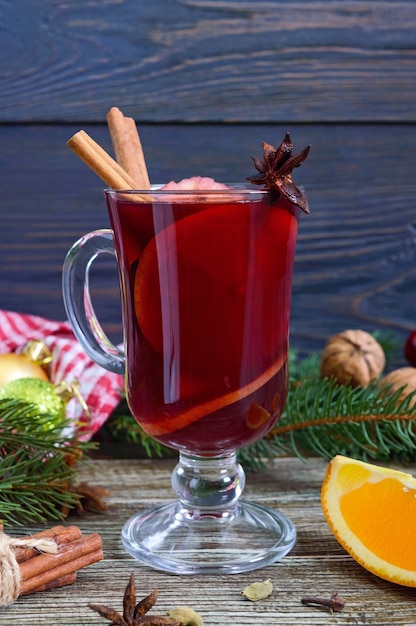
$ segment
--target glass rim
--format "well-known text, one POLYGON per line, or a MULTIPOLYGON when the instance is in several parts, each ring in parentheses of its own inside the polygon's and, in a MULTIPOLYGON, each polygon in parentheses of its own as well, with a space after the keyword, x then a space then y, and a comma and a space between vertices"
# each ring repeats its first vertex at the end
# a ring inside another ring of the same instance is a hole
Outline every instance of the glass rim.
POLYGON ((120 189, 106 188, 103 190, 105 194, 112 195, 120 194, 127 195, 148 195, 157 193, 160 196, 185 195, 190 196, 233 195, 235 194, 258 195, 264 196, 271 192, 269 189, 256 187, 249 183, 223 183, 228 188, 220 189, 161 189, 165 183, 156 184, 152 184, 150 189, 120 189))

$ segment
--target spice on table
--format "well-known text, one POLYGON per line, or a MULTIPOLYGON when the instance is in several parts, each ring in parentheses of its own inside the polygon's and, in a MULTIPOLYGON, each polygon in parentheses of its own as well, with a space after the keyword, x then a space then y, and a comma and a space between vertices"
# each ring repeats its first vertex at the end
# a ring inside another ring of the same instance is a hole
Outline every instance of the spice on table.
MULTIPOLYGON (((80 540, 82 537, 82 531, 76 526, 56 526, 54 527, 40 532, 31 536, 32 539, 47 539, 55 542, 58 548, 68 544, 74 541, 80 540)), ((39 549, 32 547, 25 547, 17 545, 13 548, 17 562, 22 563, 38 555, 39 555, 39 549)))
POLYGON ((104 500, 105 497, 110 495, 110 491, 102 487, 95 485, 91 485, 85 481, 75 485, 74 492, 80 496, 80 499, 75 508, 75 510, 79 515, 87 511, 95 512, 106 511, 108 507, 104 500))
POLYGON ((271 594, 273 590, 273 585, 270 579, 260 582, 255 582, 245 587, 242 593, 247 599, 253 602, 263 599, 267 598, 271 594))
POLYGON ((100 536, 96 533, 83 537, 80 529, 75 526, 66 527, 62 526, 58 526, 27 537, 13 538, 0 531, 0 577, 1 581, 0 606, 7 606, 21 596, 75 583, 77 570, 103 559, 102 544, 100 536))
POLYGON ((193 609, 187 606, 180 606, 175 608, 168 611, 168 615, 179 622, 180 626, 203 626, 204 623, 202 617, 193 609))
POLYGON ((158 593, 157 589, 153 589, 151 593, 136 604, 136 592, 134 578, 134 574, 131 574, 129 581, 124 592, 123 605, 123 614, 119 613, 110 607, 89 603, 88 606, 102 617, 111 621, 112 626, 138 626, 142 625, 151 626, 180 626, 179 622, 173 618, 159 615, 146 615, 156 602, 158 593))
POLYGON ((25 595, 31 593, 41 586, 48 583, 79 570, 100 560, 103 558, 101 537, 96 533, 92 534, 70 543, 59 548, 55 555, 41 554, 21 564, 22 583, 20 595, 25 595))
POLYGON ((315 597, 311 596, 306 596, 301 599, 301 603, 306 606, 313 606, 324 609, 330 612, 330 613, 339 612, 343 610, 345 606, 345 601, 335 592, 328 598, 315 597))

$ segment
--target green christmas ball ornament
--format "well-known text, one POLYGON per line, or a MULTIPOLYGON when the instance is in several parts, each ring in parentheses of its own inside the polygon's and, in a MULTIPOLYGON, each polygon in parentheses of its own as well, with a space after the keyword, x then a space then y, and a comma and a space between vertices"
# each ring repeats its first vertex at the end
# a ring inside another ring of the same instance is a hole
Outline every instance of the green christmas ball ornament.
POLYGON ((42 429, 47 430, 51 429, 62 423, 66 420, 66 402, 68 398, 63 398, 60 394, 55 385, 47 381, 35 378, 21 378, 10 381, 0 389, 0 399, 7 398, 30 403, 38 408, 40 414, 45 415, 45 421, 42 420, 42 429))

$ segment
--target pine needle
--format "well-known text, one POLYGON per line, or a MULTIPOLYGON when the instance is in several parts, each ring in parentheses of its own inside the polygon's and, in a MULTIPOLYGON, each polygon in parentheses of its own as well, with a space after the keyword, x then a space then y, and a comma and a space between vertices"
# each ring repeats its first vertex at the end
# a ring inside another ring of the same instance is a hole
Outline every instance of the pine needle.
POLYGON ((130 412, 127 403, 124 398, 110 416, 103 428, 101 434, 108 437, 111 441, 131 443, 141 445, 144 451, 149 458, 156 457, 162 458, 167 452, 167 447, 155 440, 145 432, 137 422, 130 412))
POLYGON ((50 416, 40 413, 36 406, 16 400, 4 399, 0 401, 0 518, 8 524, 17 525, 65 519, 64 510, 73 508, 79 500, 79 496, 71 490, 77 470, 69 460, 74 457, 79 458, 82 452, 92 448, 92 444, 79 441, 76 435, 64 435, 65 431, 69 429, 69 422, 51 426, 50 416))
POLYGON ((274 443, 278 442, 285 451, 300 450, 302 455, 314 454, 327 458, 340 454, 363 459, 408 461, 414 457, 416 450, 416 432, 413 426, 416 415, 416 406, 410 406, 413 393, 404 400, 400 399, 402 389, 390 394, 375 385, 363 389, 337 385, 334 381, 323 379, 306 381, 289 394, 284 412, 278 423, 268 436, 274 443))

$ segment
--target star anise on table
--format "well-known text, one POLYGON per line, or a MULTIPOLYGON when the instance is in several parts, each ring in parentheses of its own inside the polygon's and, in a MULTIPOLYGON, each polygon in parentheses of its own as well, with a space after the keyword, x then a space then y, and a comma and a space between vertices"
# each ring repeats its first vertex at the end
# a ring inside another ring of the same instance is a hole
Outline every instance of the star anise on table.
POLYGON ((288 131, 278 149, 265 142, 262 143, 263 149, 263 162, 252 156, 255 167, 259 173, 247 178, 248 181, 257 185, 263 185, 268 190, 280 193, 288 200, 299 207, 306 213, 310 213, 308 202, 305 193, 294 184, 291 175, 294 168, 301 165, 308 155, 311 146, 309 144, 300 154, 292 155, 293 145, 288 131))
POLYGON ((123 601, 123 615, 112 609, 106 606, 89 603, 88 606, 102 617, 111 621, 110 626, 180 626, 179 622, 169 617, 158 615, 146 615, 156 602, 158 593, 156 588, 151 593, 136 604, 136 592, 134 579, 134 575, 131 574, 129 581, 125 590, 123 601))

